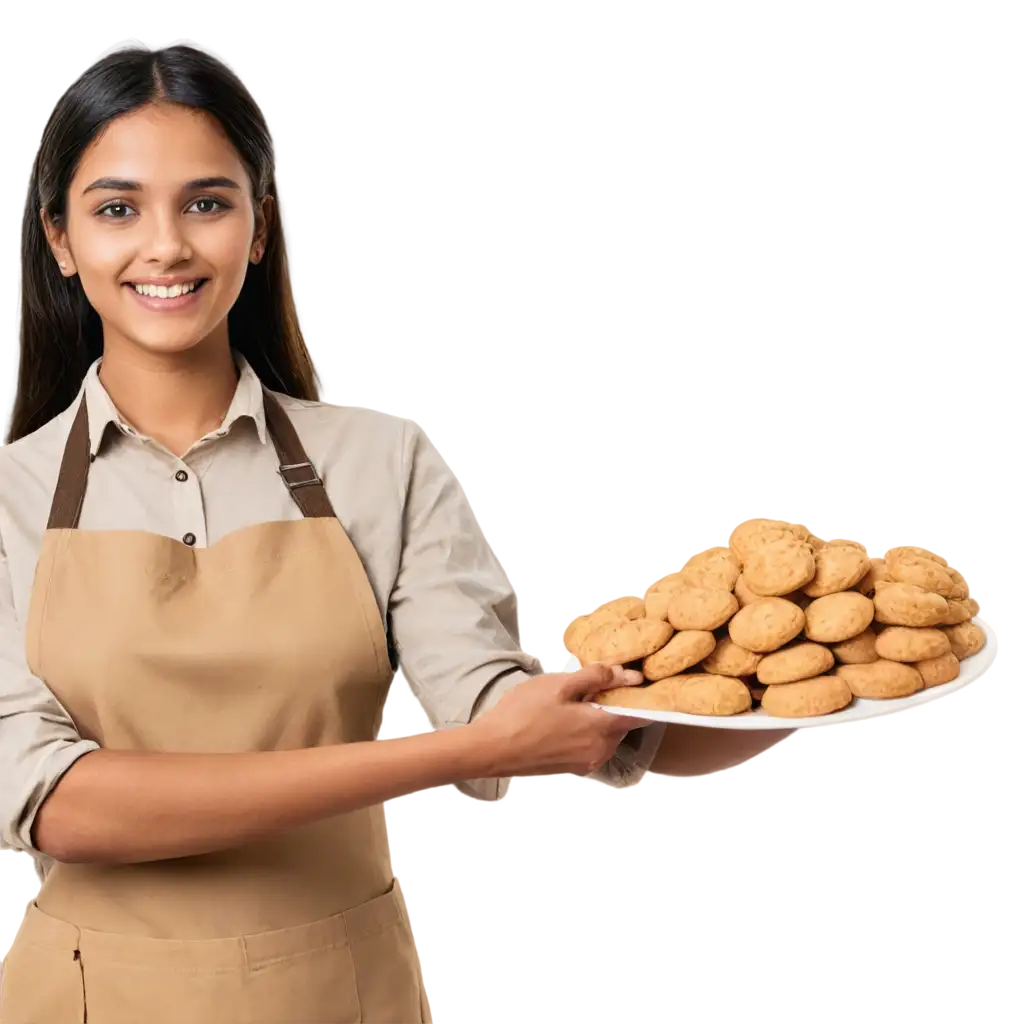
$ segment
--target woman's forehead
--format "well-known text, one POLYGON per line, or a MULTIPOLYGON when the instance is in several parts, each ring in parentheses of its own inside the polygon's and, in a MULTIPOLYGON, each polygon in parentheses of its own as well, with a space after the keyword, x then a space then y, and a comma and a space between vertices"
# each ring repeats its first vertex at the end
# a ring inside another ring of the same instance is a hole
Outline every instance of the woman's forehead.
POLYGON ((113 177, 138 182, 145 189, 176 189, 186 180, 222 175, 237 178, 244 173, 238 154, 214 118, 205 112, 170 104, 151 104, 116 118, 110 122, 84 152, 75 175, 75 181, 85 184, 98 177, 113 177))

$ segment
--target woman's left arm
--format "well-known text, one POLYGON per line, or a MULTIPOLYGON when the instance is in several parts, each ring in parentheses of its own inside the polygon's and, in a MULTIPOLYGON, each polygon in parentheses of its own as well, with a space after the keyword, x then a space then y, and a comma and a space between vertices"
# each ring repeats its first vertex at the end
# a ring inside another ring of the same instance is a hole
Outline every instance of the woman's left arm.
POLYGON ((739 730, 677 724, 668 724, 649 770, 655 773, 678 776, 702 775, 729 768, 748 760, 792 734, 795 729, 763 730, 739 730))
MULTIPOLYGON (((401 670, 435 730, 469 724, 495 705, 507 691, 530 677, 545 673, 540 661, 520 647, 517 597, 504 570, 487 541, 458 479, 422 428, 414 420, 405 420, 402 438, 403 537, 399 570, 388 604, 389 631, 401 670)), ((620 789, 640 781, 655 752, 663 722, 628 732, 612 758, 586 777, 620 789)), ((490 801, 501 799, 508 789, 509 777, 457 781, 456 788, 470 797, 490 801)))

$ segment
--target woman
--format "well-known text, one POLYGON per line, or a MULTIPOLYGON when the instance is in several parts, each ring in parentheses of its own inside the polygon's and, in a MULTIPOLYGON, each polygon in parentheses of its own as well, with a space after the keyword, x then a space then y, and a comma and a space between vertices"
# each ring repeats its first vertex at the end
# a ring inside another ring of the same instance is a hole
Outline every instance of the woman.
POLYGON ((449 468, 416 422, 383 413, 322 403, 294 309, 276 197, 272 145, 263 117, 242 84, 220 62, 189 46, 115 51, 85 72, 56 104, 35 160, 24 218, 21 353, 15 409, 0 470, 0 845, 32 854, 41 884, 4 962, 0 1006, 3 1024, 214 1022, 430 1021, 430 1011, 404 900, 390 863, 383 801, 448 782, 481 799, 501 799, 511 776, 571 772, 627 787, 649 768, 686 775, 737 763, 776 739, 707 735, 607 713, 584 702, 597 689, 641 681, 638 673, 601 665, 550 675, 519 647, 515 596, 449 468), (376 742, 385 697, 399 663, 436 731, 376 742))

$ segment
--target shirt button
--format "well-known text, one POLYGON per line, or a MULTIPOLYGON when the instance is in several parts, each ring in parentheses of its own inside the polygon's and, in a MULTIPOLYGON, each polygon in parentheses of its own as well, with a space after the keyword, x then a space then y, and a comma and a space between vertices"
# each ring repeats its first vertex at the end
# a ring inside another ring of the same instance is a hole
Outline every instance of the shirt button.
POLYGON ((188 473, 183 470, 178 470, 175 475, 175 479, 180 482, 185 482, 188 478, 188 473))
POLYGON ((182 539, 185 544, 191 546, 196 543, 196 536, 190 532, 186 533, 182 539))

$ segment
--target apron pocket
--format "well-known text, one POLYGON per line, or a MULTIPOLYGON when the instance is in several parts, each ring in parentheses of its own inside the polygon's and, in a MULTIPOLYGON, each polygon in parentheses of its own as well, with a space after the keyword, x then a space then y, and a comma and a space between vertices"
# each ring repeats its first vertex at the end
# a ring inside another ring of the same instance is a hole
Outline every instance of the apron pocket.
POLYGON ((46 948, 25 942, 19 942, 17 938, 4 960, 0 977, 0 1021, 4 1024, 85 1024, 85 1002, 81 962, 75 951, 57 948, 46 948))
POLYGON ((422 981, 421 968, 403 898, 397 880, 386 893, 347 912, 354 919, 350 926, 351 951, 354 964, 363 1024, 422 1024, 430 1021, 429 1010, 425 1011, 426 995, 422 981), (366 928, 357 927, 361 917, 366 921, 366 928))
POLYGON ((241 936, 237 940, 237 963, 227 953, 221 963, 205 956, 204 948, 226 950, 223 940, 147 940, 135 958, 86 957, 83 963, 91 1024, 210 1024, 360 1024, 361 1018, 355 975, 342 913, 307 924, 241 936), (160 945, 165 944, 167 956, 161 956, 160 945))

